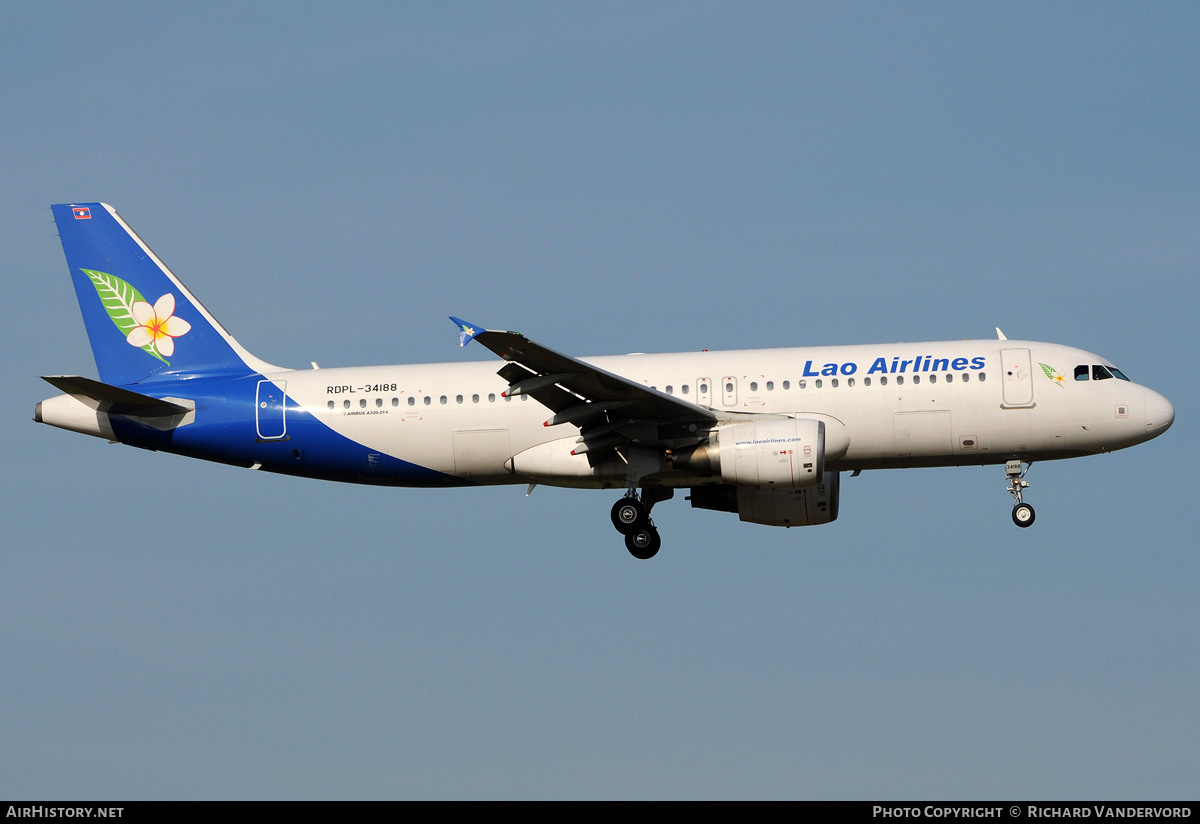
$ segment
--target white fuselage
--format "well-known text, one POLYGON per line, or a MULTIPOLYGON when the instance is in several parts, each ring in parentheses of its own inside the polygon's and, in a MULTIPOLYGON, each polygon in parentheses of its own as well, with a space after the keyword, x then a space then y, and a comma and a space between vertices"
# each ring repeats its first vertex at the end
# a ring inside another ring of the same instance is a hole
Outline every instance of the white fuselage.
MULTIPOLYGON (((1145 441, 1167 428, 1170 404, 1153 390, 1119 378, 1076 380, 1076 367, 1111 364, 1091 353, 1056 344, 1003 340, 967 341, 615 356, 584 359, 589 363, 716 412, 815 417, 842 429, 848 444, 843 454, 829 457, 828 470, 1001 463, 1011 459, 1044 460, 1105 452, 1145 441)), ((583 455, 571 455, 579 431, 571 425, 544 426, 551 413, 529 396, 504 397, 509 384, 496 375, 495 363, 454 363, 287 371, 267 375, 297 404, 337 434, 396 458, 475 483, 510 483, 531 480, 575 486, 617 486, 622 470, 608 462, 592 467, 583 455), (516 460, 523 453, 539 455, 536 464, 516 460)), ((674 480, 665 468, 661 483, 685 486, 693 481, 683 472, 674 480)))

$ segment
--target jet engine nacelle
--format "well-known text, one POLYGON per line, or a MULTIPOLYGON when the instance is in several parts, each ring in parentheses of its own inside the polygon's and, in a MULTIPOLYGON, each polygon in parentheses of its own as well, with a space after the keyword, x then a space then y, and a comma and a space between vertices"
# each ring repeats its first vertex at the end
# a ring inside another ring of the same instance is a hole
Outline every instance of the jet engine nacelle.
POLYGON ((824 472, 820 482, 812 486, 798 489, 763 489, 723 484, 719 485, 693 487, 689 497, 692 507, 737 513, 742 521, 784 527, 816 525, 832 522, 838 517, 840 486, 840 472, 824 472))
POLYGON ((757 420, 721 426, 711 431, 707 441, 693 447, 668 451, 668 459, 673 469, 702 477, 717 479, 729 485, 769 490, 808 488, 820 482, 825 472, 826 461, 836 461, 847 453, 849 438, 845 426, 838 420, 823 416, 757 420))
POLYGON ((825 459, 825 424, 818 419, 788 419, 751 422, 719 427, 714 431, 722 481, 736 486, 769 489, 796 489, 815 485, 823 478, 825 459))

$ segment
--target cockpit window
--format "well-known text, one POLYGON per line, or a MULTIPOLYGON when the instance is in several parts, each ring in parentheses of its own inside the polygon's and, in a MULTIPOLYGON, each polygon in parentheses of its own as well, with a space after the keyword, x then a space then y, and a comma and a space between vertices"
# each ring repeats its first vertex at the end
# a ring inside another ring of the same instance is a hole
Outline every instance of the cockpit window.
POLYGON ((1124 375, 1121 371, 1115 368, 1097 364, 1082 364, 1075 367, 1074 374, 1075 381, 1102 380, 1114 378, 1130 382, 1130 379, 1124 375))

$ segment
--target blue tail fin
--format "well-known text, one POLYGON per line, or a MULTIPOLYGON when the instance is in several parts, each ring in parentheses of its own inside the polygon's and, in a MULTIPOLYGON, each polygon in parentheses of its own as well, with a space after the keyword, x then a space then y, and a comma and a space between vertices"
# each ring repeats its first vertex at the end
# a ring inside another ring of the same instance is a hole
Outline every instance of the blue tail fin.
POLYGON ((112 385, 128 385, 150 380, 217 374, 240 375, 281 370, 259 360, 242 348, 112 208, 104 203, 55 204, 52 208, 101 380, 112 385))

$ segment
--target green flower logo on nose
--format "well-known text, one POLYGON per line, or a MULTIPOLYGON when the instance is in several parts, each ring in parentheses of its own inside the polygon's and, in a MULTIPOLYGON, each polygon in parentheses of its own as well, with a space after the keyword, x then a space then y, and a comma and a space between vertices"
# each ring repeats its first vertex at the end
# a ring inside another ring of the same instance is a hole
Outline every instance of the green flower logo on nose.
POLYGON ((1066 379, 1054 368, 1044 363, 1039 363, 1039 365, 1042 369, 1048 378, 1055 382, 1058 386, 1062 387, 1066 379))

